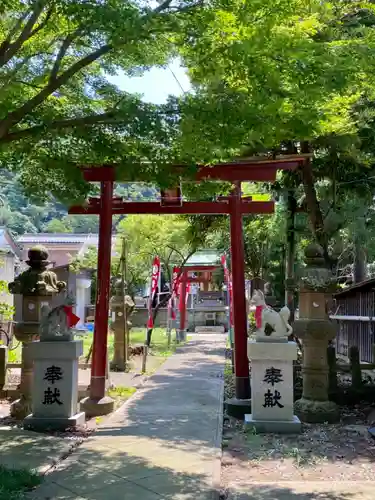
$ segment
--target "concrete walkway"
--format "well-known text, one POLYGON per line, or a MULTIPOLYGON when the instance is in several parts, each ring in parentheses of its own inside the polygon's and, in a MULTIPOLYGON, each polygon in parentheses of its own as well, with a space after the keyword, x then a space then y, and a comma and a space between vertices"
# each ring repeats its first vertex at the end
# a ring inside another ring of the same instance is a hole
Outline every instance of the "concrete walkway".
POLYGON ((215 488, 219 488, 222 417, 223 379, 225 335, 196 335, 191 342, 168 360, 158 372, 122 407, 89 439, 82 444, 69 458, 58 464, 53 472, 45 477, 45 482, 29 497, 35 500, 74 500, 161 500, 207 500, 213 498, 215 488))

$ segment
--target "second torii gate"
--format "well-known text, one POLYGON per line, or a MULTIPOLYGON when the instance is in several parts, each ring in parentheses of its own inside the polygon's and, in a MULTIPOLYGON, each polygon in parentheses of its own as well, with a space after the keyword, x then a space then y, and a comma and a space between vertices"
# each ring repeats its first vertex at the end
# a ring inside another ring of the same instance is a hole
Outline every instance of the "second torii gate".
POLYGON ((203 271, 211 274, 215 269, 222 267, 222 263, 214 265, 201 265, 183 266, 181 270, 180 285, 180 292, 179 307, 180 313, 179 324, 180 336, 181 332, 185 332, 186 326, 186 301, 187 287, 188 283, 206 283, 206 279, 188 277, 188 272, 199 272, 203 271))
POLYGON ((128 202, 113 196, 114 182, 124 182, 128 179, 117 179, 115 166, 94 166, 82 168, 84 179, 88 182, 100 182, 101 188, 100 198, 90 198, 85 206, 72 206, 68 214, 99 214, 99 234, 96 307, 90 389, 90 396, 81 403, 81 407, 90 416, 96 416, 108 413, 113 410, 113 401, 105 395, 110 278, 112 216, 119 214, 215 214, 230 215, 231 262, 233 299, 235 362, 235 393, 240 406, 245 406, 250 397, 249 368, 247 354, 247 324, 244 270, 244 251, 242 225, 242 216, 248 214, 271 214, 274 210, 274 201, 253 201, 249 198, 241 198, 241 181, 258 181, 269 182, 275 180, 277 170, 293 170, 303 165, 307 157, 303 156, 295 156, 279 160, 245 161, 216 165, 212 167, 203 166, 198 168, 196 180, 217 180, 233 182, 233 190, 230 196, 220 198, 216 201, 186 202, 179 199, 178 203, 140 202, 128 202))

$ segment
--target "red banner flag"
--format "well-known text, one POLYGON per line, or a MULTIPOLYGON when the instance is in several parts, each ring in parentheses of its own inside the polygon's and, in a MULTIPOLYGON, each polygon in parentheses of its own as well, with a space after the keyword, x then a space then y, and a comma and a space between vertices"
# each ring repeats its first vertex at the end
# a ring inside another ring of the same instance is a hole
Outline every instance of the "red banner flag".
POLYGON ((227 261, 226 256, 225 254, 221 256, 221 261, 224 271, 224 273, 227 289, 229 305, 230 319, 230 325, 232 328, 233 324, 233 296, 232 283, 232 279, 231 274, 227 266, 227 261))
POLYGON ((149 312, 149 316, 147 324, 147 328, 153 328, 153 321, 152 306, 155 295, 159 280, 160 272, 160 259, 156 256, 153 261, 151 281, 148 308, 149 312))

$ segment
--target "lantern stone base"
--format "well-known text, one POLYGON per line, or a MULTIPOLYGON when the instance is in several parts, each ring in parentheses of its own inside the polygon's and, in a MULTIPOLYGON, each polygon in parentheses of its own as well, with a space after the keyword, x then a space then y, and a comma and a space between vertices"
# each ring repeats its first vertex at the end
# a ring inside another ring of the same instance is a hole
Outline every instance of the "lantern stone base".
POLYGON ((257 433, 279 433, 286 434, 301 433, 301 422, 298 417, 294 415, 292 420, 280 420, 276 421, 262 420, 258 420, 254 419, 252 414, 245 415, 245 420, 244 424, 246 429, 255 429, 257 433))
POLYGON ((340 420, 340 414, 338 406, 334 402, 330 401, 322 401, 310 400, 302 398, 295 402, 294 406, 296 415, 300 418, 302 422, 311 423, 334 423, 340 420))
POLYGON ((31 399, 21 395, 20 398, 12 402, 10 406, 10 413, 11 417, 17 420, 22 420, 30 414, 31 408, 31 399))
POLYGON ((34 372, 32 392, 32 413, 25 420, 27 428, 51 429, 64 429, 84 424, 85 415, 79 413, 77 408, 78 394, 78 361, 83 351, 83 344, 82 340, 66 341, 55 341, 48 341, 32 342, 28 344, 31 357, 34 361, 34 372))
POLYGON ((93 399, 89 397, 84 398, 80 403, 80 409, 85 412, 88 417, 94 417, 107 415, 114 410, 114 400, 107 396, 100 399, 93 399))
POLYGON ((123 359, 115 359, 110 362, 110 371, 121 372, 125 372, 127 368, 127 365, 123 359))
POLYGON ((245 415, 251 412, 251 399, 242 399, 232 398, 225 401, 225 408, 228 415, 237 419, 243 420, 245 415))
POLYGON ((69 429, 75 429, 81 427, 85 425, 85 413, 81 412, 68 418, 49 418, 37 417, 30 415, 24 419, 23 425, 24 429, 37 431, 54 430, 63 431, 69 429))
POLYGON ((186 340, 187 335, 186 334, 186 330, 177 330, 177 332, 176 339, 178 343, 181 342, 185 342, 186 340))

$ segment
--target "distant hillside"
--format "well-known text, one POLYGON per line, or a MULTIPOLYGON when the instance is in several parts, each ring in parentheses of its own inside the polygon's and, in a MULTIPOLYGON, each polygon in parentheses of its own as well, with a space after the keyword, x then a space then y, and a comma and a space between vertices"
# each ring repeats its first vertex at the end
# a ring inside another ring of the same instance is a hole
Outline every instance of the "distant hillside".
MULTIPOLYGON (((5 226, 15 235, 20 235, 26 233, 53 232, 92 233, 98 233, 98 216, 93 216, 75 215, 70 217, 67 213, 67 207, 57 202, 36 203, 28 198, 25 194, 15 175, 8 172, 3 172, 0 181, 0 226, 5 226)), ((132 183, 134 184, 117 184, 115 191, 116 195, 124 197, 126 199, 139 201, 156 199, 158 192, 153 186, 132 183)))

